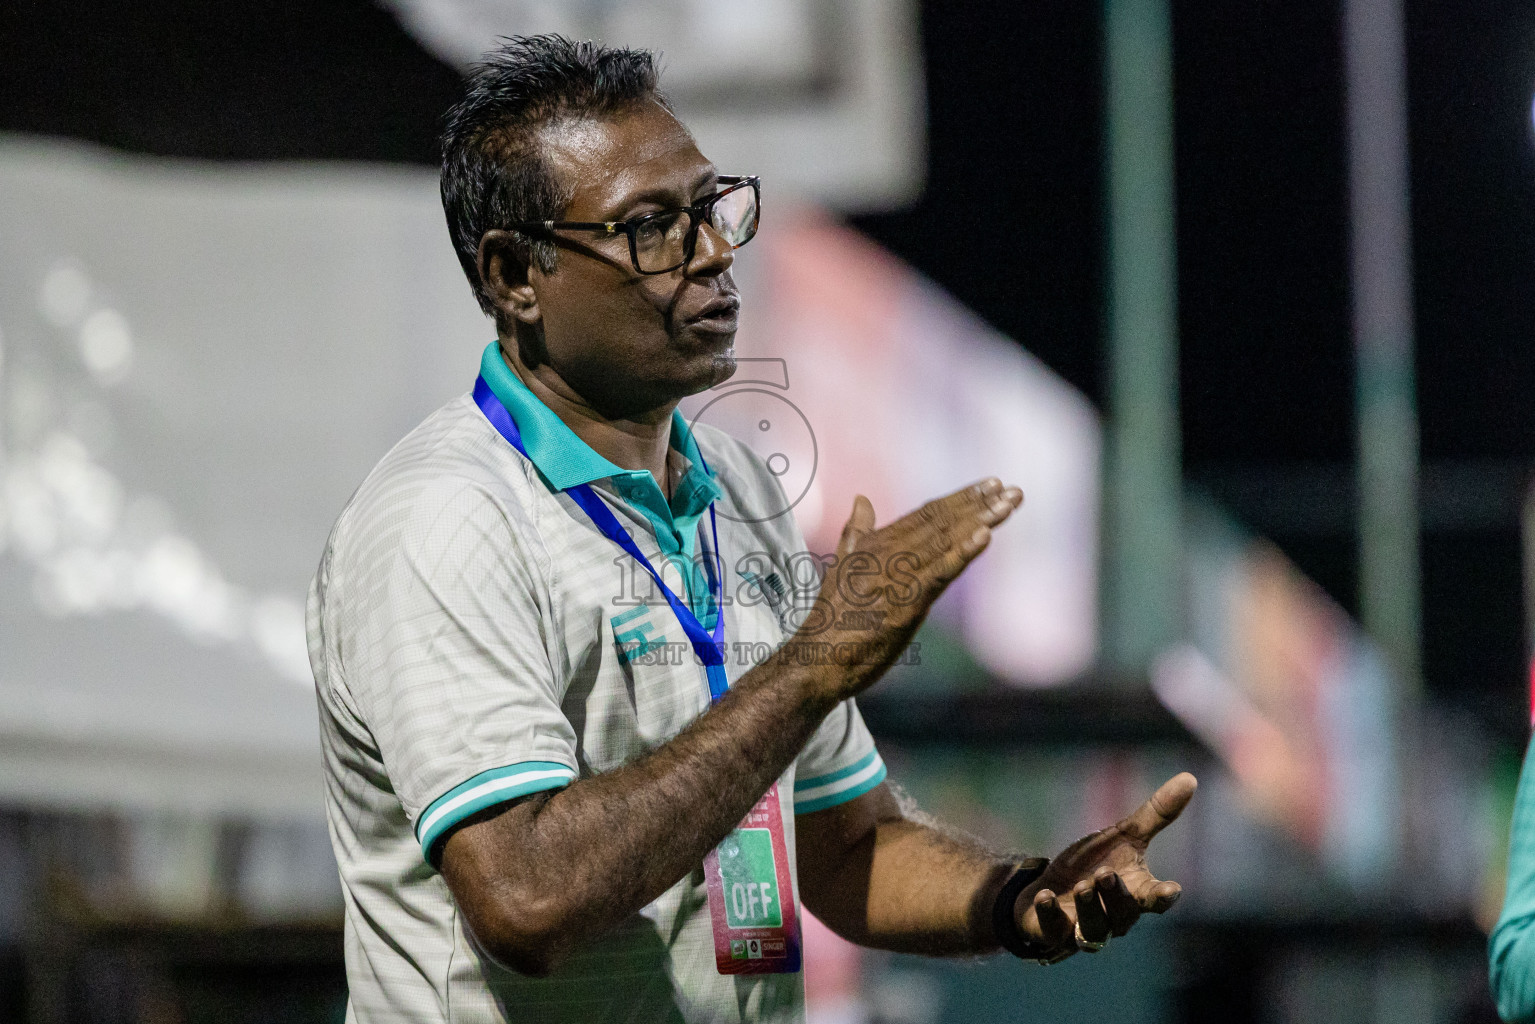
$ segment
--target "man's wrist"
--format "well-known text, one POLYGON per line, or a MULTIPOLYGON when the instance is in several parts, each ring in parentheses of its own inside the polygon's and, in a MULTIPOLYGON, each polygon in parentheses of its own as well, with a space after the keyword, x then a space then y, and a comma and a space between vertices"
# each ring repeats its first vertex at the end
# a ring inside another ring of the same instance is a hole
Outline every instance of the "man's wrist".
POLYGON ((763 667, 769 667, 774 680, 791 687, 806 710, 819 719, 829 713, 849 695, 845 668, 824 659, 799 656, 796 647, 796 638, 790 637, 763 667))
POLYGON ((1024 891, 1044 874, 1050 863, 1049 858, 1032 858, 1021 863, 1003 884, 993 905, 992 920, 994 937, 1001 947, 1018 958, 1048 963, 1058 958, 1057 951, 1027 939, 1018 927, 1017 904, 1024 891))

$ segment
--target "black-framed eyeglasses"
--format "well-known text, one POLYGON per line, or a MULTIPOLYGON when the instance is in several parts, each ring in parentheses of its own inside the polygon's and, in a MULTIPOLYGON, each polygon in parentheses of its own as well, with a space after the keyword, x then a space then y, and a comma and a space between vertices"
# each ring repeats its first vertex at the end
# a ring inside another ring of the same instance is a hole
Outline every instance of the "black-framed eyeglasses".
POLYGON ((623 221, 600 222, 528 221, 506 225, 511 229, 525 232, 566 230, 595 231, 611 236, 621 233, 627 235, 632 263, 638 273, 648 275, 668 273, 686 265, 693 257, 699 228, 706 221, 732 249, 740 248, 754 237, 760 220, 760 179, 756 176, 718 176, 720 190, 696 205, 664 210, 623 221))

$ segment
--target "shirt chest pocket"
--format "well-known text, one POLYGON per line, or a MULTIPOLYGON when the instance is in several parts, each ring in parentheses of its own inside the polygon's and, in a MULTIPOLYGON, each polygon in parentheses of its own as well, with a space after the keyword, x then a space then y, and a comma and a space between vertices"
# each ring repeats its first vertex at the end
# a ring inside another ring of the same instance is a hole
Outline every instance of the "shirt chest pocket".
POLYGON ((592 747, 594 769, 607 770, 644 753, 676 735, 699 715, 707 705, 708 695, 704 672, 675 614, 664 602, 607 610, 608 635, 604 657, 608 685, 599 685, 592 694, 596 707, 589 706, 588 728, 598 728, 605 734, 592 747))
MULTIPOLYGON (((678 619, 666 602, 654 601, 623 607, 606 607, 602 613, 606 628, 598 680, 585 702, 583 749, 592 770, 609 771, 671 739, 707 708, 709 694, 705 671, 678 619)), ((766 583, 744 580, 726 596, 723 644, 726 675, 731 685, 777 650, 786 635, 780 621, 782 596, 766 583)))

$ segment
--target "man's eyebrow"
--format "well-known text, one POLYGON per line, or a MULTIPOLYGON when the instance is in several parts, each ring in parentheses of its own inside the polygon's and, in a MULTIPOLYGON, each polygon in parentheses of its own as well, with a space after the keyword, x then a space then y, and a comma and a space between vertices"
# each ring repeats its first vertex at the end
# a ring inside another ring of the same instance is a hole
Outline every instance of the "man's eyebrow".
MULTIPOLYGON (((617 210, 629 207, 639 203, 650 202, 666 207, 676 204, 678 193, 670 188, 662 187, 651 187, 624 198, 622 202, 614 204, 613 209, 617 210)), ((695 177, 686 191, 689 197, 706 185, 715 182, 719 176, 717 170, 712 165, 695 177)), ((685 204, 692 201, 686 199, 685 204)))

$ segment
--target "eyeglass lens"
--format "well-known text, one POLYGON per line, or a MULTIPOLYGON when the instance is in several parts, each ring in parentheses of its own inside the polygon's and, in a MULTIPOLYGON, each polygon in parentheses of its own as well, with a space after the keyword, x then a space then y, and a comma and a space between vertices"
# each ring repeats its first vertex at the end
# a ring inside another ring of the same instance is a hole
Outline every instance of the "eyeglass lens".
POLYGON ((739 247, 751 239, 757 227, 757 204, 755 190, 749 186, 741 186, 721 197, 714 205, 711 212, 711 226, 733 247, 739 247))
MULTIPOLYGON (((649 218, 636 228, 634 240, 639 269, 646 272, 660 272, 680 266, 687 258, 686 250, 690 224, 689 214, 680 211, 667 211, 649 218)), ((757 206, 754 188, 747 186, 736 188, 723 195, 712 205, 709 224, 733 249, 743 245, 754 235, 757 224, 757 206)))

